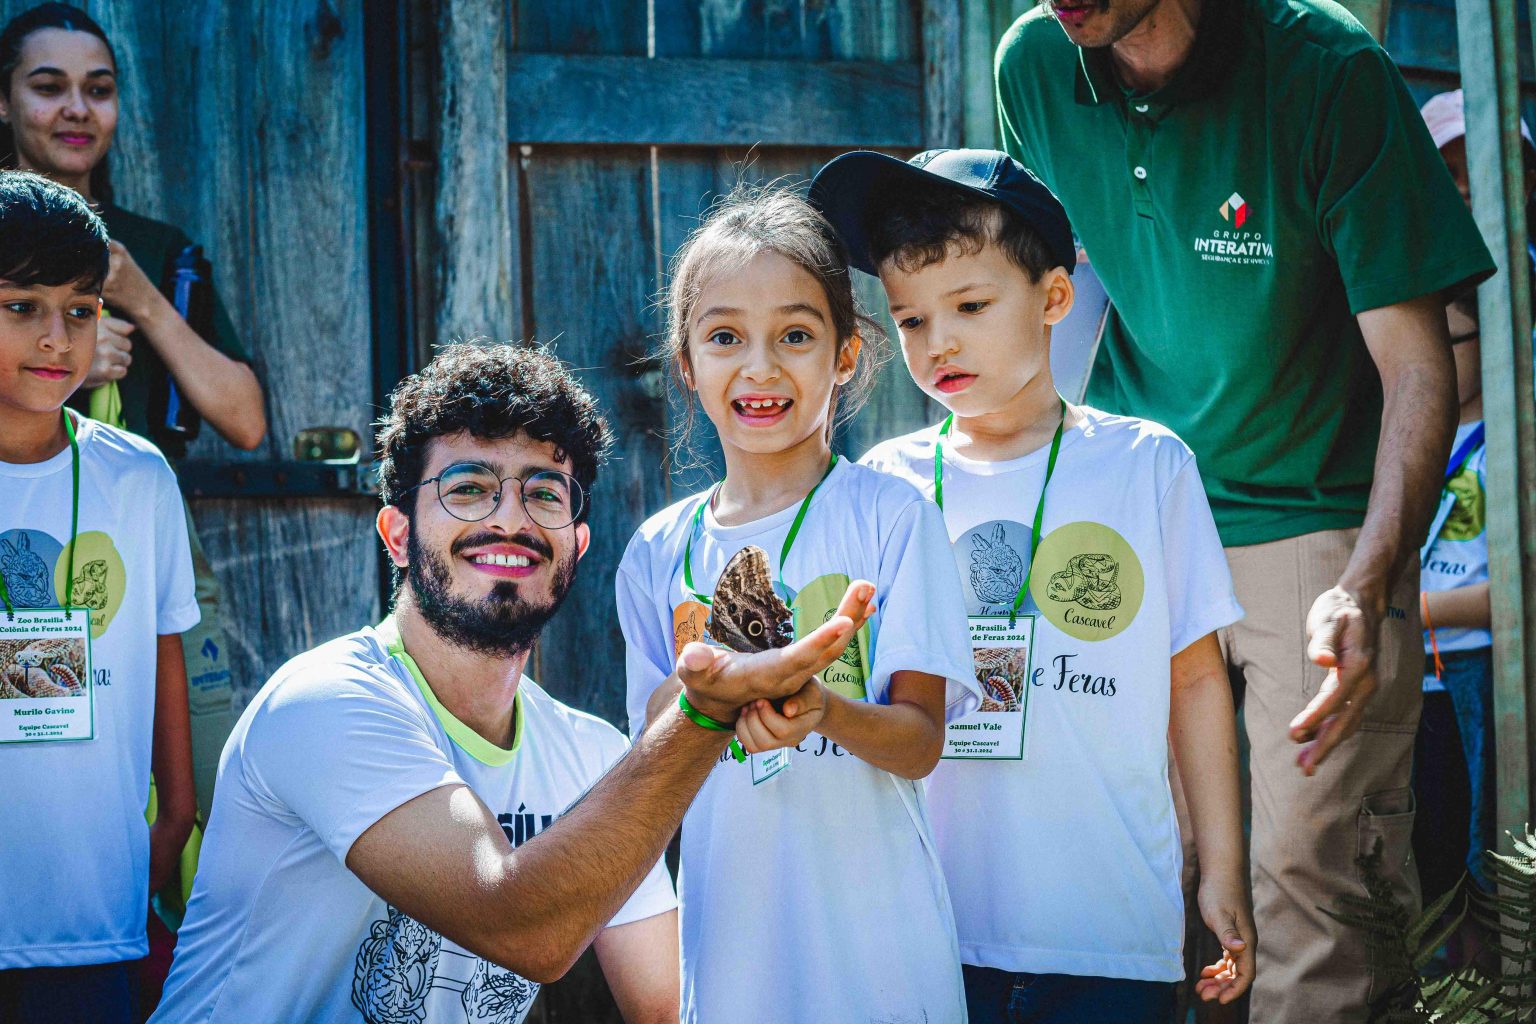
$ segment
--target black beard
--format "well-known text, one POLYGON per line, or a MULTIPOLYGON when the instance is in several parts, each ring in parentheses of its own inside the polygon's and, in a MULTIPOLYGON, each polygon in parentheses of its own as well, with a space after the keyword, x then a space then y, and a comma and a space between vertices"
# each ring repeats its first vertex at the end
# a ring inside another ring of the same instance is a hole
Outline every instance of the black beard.
MULTIPOLYGON (((572 586, 577 559, 575 552, 556 565, 549 601, 539 606, 520 599, 516 582, 498 581, 484 600, 472 601, 452 594, 450 567, 440 558, 419 545, 414 531, 408 538, 408 558, 407 581, 423 619, 443 640, 488 656, 510 658, 529 652, 544 626, 558 610, 572 586)), ((543 544, 526 544, 541 551, 543 544)))

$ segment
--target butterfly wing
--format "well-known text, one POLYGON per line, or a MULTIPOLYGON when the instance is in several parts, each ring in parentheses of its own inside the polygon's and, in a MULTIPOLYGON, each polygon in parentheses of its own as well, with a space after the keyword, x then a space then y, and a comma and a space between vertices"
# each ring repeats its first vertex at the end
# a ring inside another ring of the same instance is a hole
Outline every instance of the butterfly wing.
POLYGON ((788 646, 793 640, 792 613, 773 589, 766 552, 755 546, 746 546, 731 558, 721 575, 713 596, 709 634, 717 642, 736 651, 750 653, 788 646))

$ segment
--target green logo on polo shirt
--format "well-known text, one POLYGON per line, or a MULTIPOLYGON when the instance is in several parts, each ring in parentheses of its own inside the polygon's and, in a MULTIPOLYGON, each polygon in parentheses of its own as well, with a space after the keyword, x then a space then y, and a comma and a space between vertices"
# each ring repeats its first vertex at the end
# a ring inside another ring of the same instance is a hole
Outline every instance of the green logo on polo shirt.
POLYGON ((1144 577, 1140 561, 1132 548, 1118 532, 1102 524, 1083 521, 1061 526, 1042 539, 1030 581, 1031 595, 1044 616, 1062 631, 1081 641, 1102 641, 1118 635, 1134 620, 1144 597, 1144 577))
POLYGON ((1198 235, 1194 241, 1194 251, 1204 261, 1239 266, 1268 266, 1274 263, 1274 248, 1260 231, 1247 229, 1249 222, 1254 219, 1254 206, 1234 190, 1216 209, 1223 222, 1230 225, 1230 229, 1217 229, 1206 235, 1198 235))

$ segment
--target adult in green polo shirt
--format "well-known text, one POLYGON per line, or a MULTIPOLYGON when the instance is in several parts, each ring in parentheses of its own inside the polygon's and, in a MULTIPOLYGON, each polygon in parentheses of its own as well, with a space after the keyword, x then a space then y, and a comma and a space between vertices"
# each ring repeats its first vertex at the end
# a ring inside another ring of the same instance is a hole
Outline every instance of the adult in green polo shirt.
POLYGON ((1456 418, 1455 383, 1443 312, 1444 295, 1487 277, 1494 267, 1389 57, 1343 9, 1323 0, 1051 0, 1015 23, 997 53, 997 85, 1005 146, 1058 194, 1114 304, 1087 397, 1093 405, 1166 423, 1194 447, 1247 617, 1222 635, 1226 657, 1246 676, 1245 719, 1252 748, 1254 897, 1260 939, 1252 1019, 1273 1022, 1363 1020, 1371 983, 1363 937, 1320 912, 1359 887, 1355 856, 1381 835, 1384 870, 1410 902, 1419 898, 1408 850, 1412 816, 1408 787, 1420 672, 1416 550, 1426 531, 1456 418))

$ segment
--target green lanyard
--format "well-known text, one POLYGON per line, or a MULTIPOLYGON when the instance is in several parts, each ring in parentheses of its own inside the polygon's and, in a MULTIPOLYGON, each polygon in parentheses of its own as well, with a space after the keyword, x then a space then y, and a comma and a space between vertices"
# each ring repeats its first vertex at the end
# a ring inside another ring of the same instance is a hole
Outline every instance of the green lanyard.
MULTIPOLYGON (((63 418, 71 449, 72 487, 72 501, 71 528, 65 587, 64 607, 67 619, 72 617, 73 566, 78 527, 79 485, 79 454, 74 425, 67 412, 63 412, 63 418)), ((14 619, 14 609, 3 574, 0 574, 0 601, 4 604, 8 619, 14 619)))
MULTIPOLYGON (((1066 402, 1059 396, 1061 416, 1052 441, 1044 480, 1035 512, 1031 534, 1030 561, 1022 584, 1013 603, 1009 619, 1009 630, 1015 628, 1017 616, 1026 598, 1041 537, 1046 492, 1056 465, 1064 430, 1066 402)), ((950 434, 954 418, 952 413, 942 424, 935 447, 934 466, 935 501, 942 512, 943 506, 942 463, 942 440, 950 434)))
MULTIPOLYGON (((712 598, 696 591, 691 568, 691 550, 694 537, 698 531, 704 510, 710 505, 724 481, 722 480, 700 503, 693 516, 685 548, 683 569, 685 587, 696 599, 707 606, 712 604, 712 598)), ((782 547, 778 567, 779 584, 783 586, 783 569, 813 497, 837 463, 838 457, 834 452, 822 477, 811 489, 803 500, 795 517, 782 547)))

